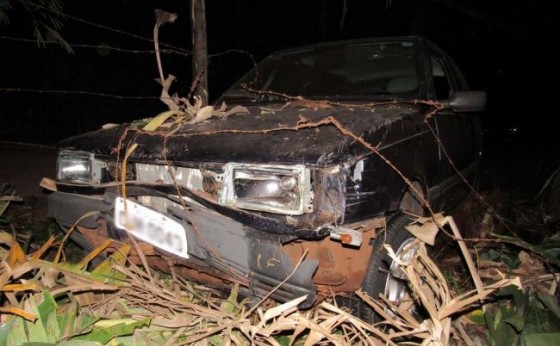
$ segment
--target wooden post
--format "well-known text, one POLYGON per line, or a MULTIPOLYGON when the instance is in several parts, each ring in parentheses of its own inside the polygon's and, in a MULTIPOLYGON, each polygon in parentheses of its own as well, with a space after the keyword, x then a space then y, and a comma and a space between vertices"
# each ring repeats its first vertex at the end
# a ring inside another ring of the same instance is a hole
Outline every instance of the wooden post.
POLYGON ((194 95, 198 96, 202 102, 202 106, 208 105, 209 96, 208 93, 208 72, 207 37, 206 29, 205 8, 205 0, 190 0, 191 10, 192 34, 192 38, 193 54, 192 63, 193 81, 196 86, 194 91, 194 95))

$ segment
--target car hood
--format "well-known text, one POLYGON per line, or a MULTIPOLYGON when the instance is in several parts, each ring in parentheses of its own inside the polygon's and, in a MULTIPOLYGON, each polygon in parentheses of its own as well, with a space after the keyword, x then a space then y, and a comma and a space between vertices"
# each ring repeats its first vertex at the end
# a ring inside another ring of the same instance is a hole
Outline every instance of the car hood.
POLYGON ((86 151, 101 155, 115 155, 120 152, 122 158, 125 149, 133 143, 138 144, 130 159, 148 161, 201 162, 233 162, 291 164, 325 165, 342 162, 369 152, 345 131, 345 129, 375 145, 391 139, 387 135, 389 126, 409 115, 422 111, 425 106, 408 103, 390 103, 385 105, 371 106, 330 106, 318 105, 318 109, 278 104, 272 105, 247 107, 248 113, 240 113, 231 115, 226 118, 213 118, 197 124, 185 123, 177 127, 170 133, 169 129, 160 128, 152 132, 143 131, 129 124, 91 132, 66 139, 57 145, 61 149, 86 151), (339 123, 339 127, 326 119, 330 117, 339 123))

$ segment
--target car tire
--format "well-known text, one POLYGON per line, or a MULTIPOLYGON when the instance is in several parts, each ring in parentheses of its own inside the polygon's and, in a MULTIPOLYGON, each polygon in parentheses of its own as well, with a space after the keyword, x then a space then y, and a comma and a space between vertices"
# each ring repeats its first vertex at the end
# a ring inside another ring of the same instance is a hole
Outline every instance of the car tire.
MULTIPOLYGON (((393 265, 393 261, 383 245, 389 244, 398 256, 411 257, 416 251, 403 251, 407 244, 411 244, 416 238, 406 230, 405 226, 411 223, 412 219, 410 216, 402 212, 398 212, 391 217, 388 221, 385 231, 378 234, 374 241, 372 252, 364 280, 362 284, 362 290, 375 300, 379 300, 379 295, 383 293, 392 301, 398 301, 407 290, 407 285, 405 281, 390 274, 392 269, 394 273, 398 265, 393 265)), ((379 320, 379 317, 369 305, 360 300, 353 303, 354 314, 366 321, 375 322, 379 320)))

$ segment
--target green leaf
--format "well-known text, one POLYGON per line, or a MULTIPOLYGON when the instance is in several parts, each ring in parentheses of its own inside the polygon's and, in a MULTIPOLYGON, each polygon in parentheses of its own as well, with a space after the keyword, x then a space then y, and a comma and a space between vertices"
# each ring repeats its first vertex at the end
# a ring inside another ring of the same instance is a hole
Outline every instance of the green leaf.
POLYGON ((511 268, 518 268, 520 264, 520 262, 519 258, 517 254, 511 254, 505 253, 507 254, 503 254, 500 258, 500 260, 511 268))
POLYGON ((96 322, 100 320, 100 318, 91 315, 85 314, 79 314, 74 325, 74 329, 73 334, 81 334, 88 330, 89 329, 93 328, 93 326, 96 322))
POLYGON ((484 314, 485 319, 490 339, 494 338, 495 331, 496 329, 493 322, 495 320, 495 316, 496 306, 488 306, 484 314))
POLYGON ((539 301, 547 308, 553 313, 556 318, 560 319, 560 307, 556 298, 556 297, 548 295, 543 293, 537 292, 536 295, 539 301))
POLYGON ((107 258, 100 264, 91 272, 91 277, 105 282, 109 284, 121 284, 126 277, 124 273, 114 269, 115 264, 125 265, 127 260, 127 255, 129 254, 131 247, 127 243, 118 250, 108 258, 107 258))
POLYGON ((539 247, 526 242, 518 238, 491 233, 491 235, 505 242, 511 243, 516 245, 522 248, 529 250, 542 256, 546 258, 558 268, 560 268, 560 260, 547 251, 539 247))
MULTIPOLYGON (((137 332, 132 335, 126 336, 120 336, 117 340, 119 345, 128 346, 144 346, 161 345, 165 345, 167 342, 175 333, 170 330, 166 331, 158 330, 151 331, 150 328, 146 330, 143 329, 142 332, 137 332)), ((183 342, 180 342, 180 337, 176 344, 183 344, 183 342)))
POLYGON ((76 320, 78 312, 78 307, 76 303, 72 304, 66 305, 64 311, 57 314, 57 319, 58 325, 62 327, 60 331, 59 339, 65 338, 75 334, 74 327, 76 320))
MULTIPOLYGON (((33 323, 24 323, 27 330, 27 337, 30 342, 55 342, 56 338, 49 334, 45 326, 46 324, 46 310, 49 308, 50 302, 48 302, 40 309, 43 311, 39 311, 39 307, 37 304, 37 300, 41 298, 45 298, 45 295, 41 295, 37 294, 28 299, 24 302, 24 306, 25 310, 34 313, 38 316, 37 320, 33 323)), ((47 295, 47 297, 52 297, 53 296, 47 295)))
POLYGON ((282 346, 290 346, 291 344, 291 338, 285 335, 278 335, 280 336, 275 336, 274 339, 282 346))
POLYGON ((486 323, 485 319, 484 312, 481 308, 474 310, 468 314, 468 316, 469 320, 479 325, 483 325, 486 323))
POLYGON ((24 324, 27 323, 23 318, 19 317, 11 317, 7 322, 0 326, 0 346, 11 345, 17 345, 28 341, 27 333, 24 324))
POLYGON ((219 335, 213 335, 207 339, 213 346, 223 346, 225 345, 225 341, 223 337, 219 335))
POLYGON ((514 328, 517 333, 521 333, 522 332, 525 325, 524 320, 521 316, 517 315, 513 315, 506 319, 504 322, 510 325, 514 328))
POLYGON ((523 297, 524 295, 523 291, 518 288, 518 287, 513 285, 509 285, 500 289, 498 293, 498 298, 504 298, 508 299, 513 298, 515 303, 519 303, 523 301, 523 297))
POLYGON ((47 333, 50 337, 49 341, 57 341, 61 334, 61 331, 56 317, 57 307, 58 307, 52 295, 49 291, 43 291, 43 301, 38 307, 39 316, 39 320, 44 326, 47 333))
POLYGON ((149 317, 138 321, 131 319, 105 320, 102 320, 96 323, 92 331, 87 334, 78 336, 71 340, 81 340, 94 341, 105 344, 115 337, 129 335, 133 334, 134 330, 141 327, 148 326, 150 322, 149 317))
POLYGON ((532 333, 530 334, 523 334, 522 336, 524 344, 528 346, 555 346, 559 344, 560 337, 560 333, 532 333))
POLYGON ((239 287, 237 283, 232 289, 227 301, 222 302, 221 307, 224 310, 229 313, 233 313, 235 310, 237 306, 238 293, 239 287))
POLYGON ((74 341, 87 341, 96 342, 102 344, 106 344, 112 339, 116 336, 115 335, 109 331, 105 329, 95 329, 95 327, 92 331, 86 334, 77 336, 69 340, 74 341))
POLYGON ((105 328, 113 333, 117 336, 130 335, 134 332, 135 329, 144 327, 149 326, 151 319, 149 318, 145 318, 141 320, 128 319, 118 320, 104 320, 96 323, 96 327, 105 328))
POLYGON ((498 308, 494 317, 494 320, 492 324, 494 330, 497 330, 502 322, 502 309, 500 308, 498 308))

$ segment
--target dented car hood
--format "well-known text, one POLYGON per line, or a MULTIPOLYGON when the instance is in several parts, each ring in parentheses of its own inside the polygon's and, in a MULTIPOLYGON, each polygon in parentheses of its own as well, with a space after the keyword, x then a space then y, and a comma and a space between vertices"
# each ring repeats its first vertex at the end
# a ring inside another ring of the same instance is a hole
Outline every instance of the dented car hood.
POLYGON ((307 107, 293 107, 288 104, 274 104, 247 107, 248 113, 233 114, 225 118, 212 118, 199 124, 184 123, 170 127, 166 124, 152 132, 143 131, 128 124, 87 133, 64 140, 57 145, 61 149, 85 151, 100 155, 123 155, 127 146, 135 142, 138 146, 130 158, 139 161, 155 161, 194 162, 263 162, 283 164, 292 164, 296 163, 321 166, 343 162, 350 158, 365 154, 369 151, 338 127, 324 119, 332 117, 345 129, 358 136, 367 138, 369 142, 375 145, 388 141, 389 127, 409 115, 423 111, 424 106, 416 104, 394 102, 389 104, 377 106, 329 106, 318 109, 307 107))

